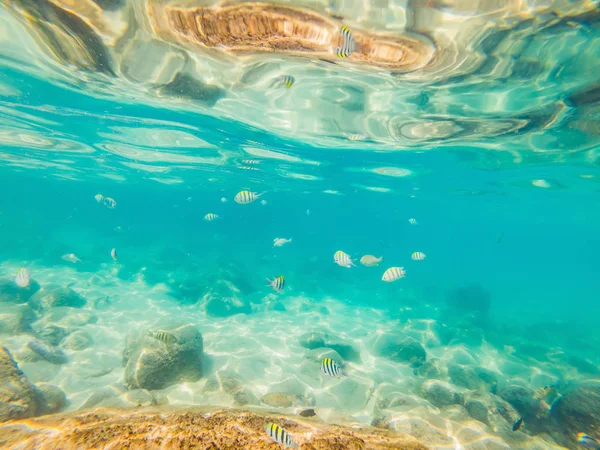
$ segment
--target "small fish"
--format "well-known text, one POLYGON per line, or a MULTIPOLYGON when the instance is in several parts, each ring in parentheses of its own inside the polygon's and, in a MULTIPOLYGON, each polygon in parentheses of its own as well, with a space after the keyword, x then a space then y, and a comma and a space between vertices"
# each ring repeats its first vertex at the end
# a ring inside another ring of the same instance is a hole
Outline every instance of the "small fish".
POLYGON ((278 276, 272 280, 268 279, 267 278, 268 284, 268 286, 270 286, 277 292, 281 294, 283 290, 285 285, 285 280, 283 276, 278 276))
POLYGON ((291 435, 284 429, 278 425, 274 423, 270 423, 265 426, 265 430, 269 437, 275 442, 284 446, 284 448, 288 448, 297 449, 298 445, 294 442, 291 435))
POLYGON ((514 424, 512 427, 512 431, 514 432, 518 431, 522 427, 524 419, 522 418, 524 417, 520 417, 514 424))
POLYGON ((336 377, 344 375, 342 368, 333 360, 330 358, 324 358, 321 364, 321 369, 323 373, 327 375, 332 377, 336 377))
POLYGON ((19 269, 16 276, 14 280, 18 287, 25 288, 29 286, 30 282, 30 276, 29 272, 27 268, 22 268, 20 269, 19 269))
POLYGON ((577 436, 577 442, 587 447, 594 449, 600 449, 600 442, 592 437, 584 433, 578 433, 577 436))
POLYGON ((252 166, 248 166, 240 165, 239 168, 246 170, 256 171, 260 171, 261 169, 252 166))
POLYGON ((274 241, 274 247, 280 247, 286 244, 286 243, 290 243, 292 242, 292 238, 288 239, 282 238, 275 238, 274 241))
POLYGON ((94 197, 97 202, 99 203, 103 201, 104 200, 104 196, 101 194, 96 194, 94 197))
POLYGON ((556 394, 557 391, 556 386, 547 385, 540 388, 534 392, 533 397, 533 398, 541 400, 545 400, 552 395, 556 394))
POLYGON ((378 266, 379 264, 382 260, 382 256, 378 258, 372 255, 365 255, 360 259, 360 263, 365 266, 370 267, 378 266))
POLYGON ((253 202, 259 198, 261 194, 257 194, 257 193, 246 190, 243 190, 236 194, 235 198, 234 196, 234 201, 239 204, 248 204, 253 202))
POLYGON ((294 85, 295 81, 294 77, 290 75, 284 75, 286 76, 282 76, 275 78, 271 84, 271 88, 279 88, 281 87, 290 88, 294 85))
POLYGON ((260 160, 250 159, 244 159, 246 160, 242 160, 243 165, 244 164, 251 165, 256 165, 261 163, 261 161, 260 160))
POLYGON ((227 198, 223 197, 222 196, 221 201, 222 203, 226 203, 227 202, 227 198))
POLYGON ((343 267, 350 268, 351 266, 355 266, 349 255, 344 252, 340 250, 339 250, 335 252, 334 257, 334 262, 339 265, 343 267))
POLYGON ((213 213, 209 213, 205 215, 204 218, 205 221, 213 221, 220 218, 219 216, 213 213))
POLYGON ((406 272, 403 267, 391 267, 385 271, 382 277, 382 280, 386 282, 392 282, 404 277, 406 273, 406 272))
POLYGON ((302 417, 311 417, 316 416, 316 413, 314 409, 312 408, 308 408, 310 409, 306 409, 300 412, 299 415, 302 417))
POLYGON ((347 136, 349 140, 354 141, 362 141, 366 139, 366 137, 365 135, 357 134, 352 134, 347 136))
POLYGON ((117 261, 118 259, 116 248, 113 248, 110 253, 111 256, 114 261, 117 261))
POLYGON ((61 257, 63 260, 74 263, 81 262, 83 261, 79 258, 73 253, 69 254, 66 254, 61 257))
POLYGON ((263 206, 267 205, 267 201, 263 199, 264 200, 260 200, 262 201, 260 202, 262 206, 263 206))
POLYGON ((309 216, 311 215, 311 213, 310 209, 307 209, 306 211, 306 215, 309 216))
POLYGON ((149 331, 148 334, 151 337, 163 343, 168 345, 173 344, 177 344, 178 342, 177 338, 172 334, 168 332, 162 331, 156 332, 149 331))
POLYGON ((111 209, 114 209, 116 206, 116 201, 113 199, 109 197, 105 197, 107 198, 104 198, 104 205, 111 209))
POLYGON ((416 225, 419 223, 415 220, 417 219, 411 218, 408 220, 411 225, 416 225))
POLYGON ((356 47, 353 35, 347 26, 343 25, 340 31, 340 35, 342 38, 342 45, 337 47, 335 53, 339 58, 344 58, 349 56, 355 51, 356 47))
POLYGON ((274 393, 269 393, 263 396, 261 399, 262 402, 270 406, 283 408, 292 406, 294 402, 294 397, 284 393, 280 392, 272 392, 274 393))
POLYGON ((415 261, 421 261, 425 259, 426 257, 426 255, 424 253, 420 252, 415 252, 411 255, 411 259, 415 261))

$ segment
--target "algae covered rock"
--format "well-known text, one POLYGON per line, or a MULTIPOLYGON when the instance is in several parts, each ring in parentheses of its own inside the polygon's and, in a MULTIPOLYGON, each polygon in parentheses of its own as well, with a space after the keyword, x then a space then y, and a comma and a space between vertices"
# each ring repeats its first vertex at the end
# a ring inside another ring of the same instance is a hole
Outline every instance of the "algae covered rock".
POLYGON ((226 370, 221 370, 209 377, 203 388, 202 393, 209 400, 211 404, 227 406, 232 406, 257 405, 259 402, 255 395, 243 385, 243 381, 233 372, 226 370))
POLYGON ((158 330, 148 330, 137 335, 129 336, 124 350, 125 382, 132 389, 137 388, 151 390, 162 389, 171 385, 184 382, 194 382, 202 377, 202 368, 203 340, 200 332, 194 325, 185 325, 175 328, 165 328, 158 330))
POLYGON ((29 303, 32 308, 36 310, 46 310, 50 308, 68 306, 66 307, 80 308, 86 305, 86 300, 76 292, 70 288, 56 285, 49 285, 38 291, 29 299, 29 303))
POLYGON ((450 384, 439 380, 427 380, 421 387, 419 391, 421 397, 427 400, 434 405, 438 407, 442 407, 461 403, 462 397, 460 393, 450 384))
POLYGON ((65 392, 57 386, 45 383, 38 383, 36 386, 38 392, 41 397, 41 403, 40 414, 52 414, 64 410, 68 404, 68 401, 65 392))
POLYGON ((3 305, 0 308, 0 334, 8 334, 13 335, 31 332, 32 330, 32 324, 37 318, 33 310, 27 304, 12 304, 8 305, 3 305))
POLYGON ((47 344, 39 340, 30 340, 27 344, 27 346, 36 356, 53 364, 58 365, 66 364, 68 362, 68 358, 63 351, 53 346, 47 344))
POLYGON ((23 288, 18 286, 13 279, 0 280, 0 303, 8 303, 17 304, 26 303, 30 297, 40 290, 40 285, 33 279, 30 280, 29 286, 23 288))
POLYGON ((422 345, 413 338, 409 337, 404 339, 396 336, 390 336, 384 335, 375 343, 375 355, 386 357, 395 361, 409 364, 413 367, 417 368, 426 362, 426 352, 422 345))
POLYGON ((344 360, 352 362, 360 362, 360 353, 358 349, 351 345, 343 342, 341 340, 331 337, 327 334, 322 332, 310 332, 302 335, 299 339, 300 345, 303 347, 311 350, 319 348, 328 348, 333 350, 339 354, 344 360))
POLYGON ((94 343, 92 336, 87 333, 83 331, 76 331, 67 337, 62 344, 62 347, 68 350, 75 351, 80 351, 85 349, 93 345, 94 343))
POLYGON ((0 423, 9 420, 28 418, 37 415, 40 408, 41 402, 40 395, 36 388, 29 382, 7 349, 3 347, 0 350, 0 423))
POLYGON ((497 376, 492 371, 479 367, 473 367, 468 365, 454 364, 448 364, 448 374, 453 384, 470 389, 480 389, 487 390, 495 393, 498 382, 497 376))

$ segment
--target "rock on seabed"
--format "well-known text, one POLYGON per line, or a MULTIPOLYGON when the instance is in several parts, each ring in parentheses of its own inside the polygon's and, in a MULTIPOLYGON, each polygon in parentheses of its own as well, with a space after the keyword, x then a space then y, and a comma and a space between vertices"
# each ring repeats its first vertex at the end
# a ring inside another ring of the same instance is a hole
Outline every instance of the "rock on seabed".
POLYGON ((285 418, 281 416, 257 411, 231 409, 227 410, 204 407, 150 407, 133 410, 101 409, 91 412, 78 412, 51 415, 25 422, 10 422, 0 426, 0 446, 25 450, 78 450, 86 448, 119 448, 156 450, 187 449, 213 449, 228 450, 281 448, 265 434, 264 426, 273 421, 288 430, 302 450, 427 450, 425 446, 409 436, 402 433, 368 427, 357 427, 330 425, 297 416, 285 418))

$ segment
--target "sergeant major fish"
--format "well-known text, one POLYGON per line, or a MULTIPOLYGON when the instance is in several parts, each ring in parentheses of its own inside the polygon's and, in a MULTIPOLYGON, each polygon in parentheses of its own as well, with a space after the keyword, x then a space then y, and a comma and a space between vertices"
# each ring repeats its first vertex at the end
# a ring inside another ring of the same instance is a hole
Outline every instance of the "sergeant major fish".
POLYGON ((420 252, 415 252, 411 255, 411 259, 415 261, 420 261, 425 259, 426 257, 426 255, 424 253, 420 252))
POLYGON ((350 268, 351 266, 355 266, 355 265, 349 255, 344 252, 340 250, 339 250, 335 252, 334 257, 334 262, 340 266, 343 267, 350 268))
POLYGON ((153 338, 165 344, 169 345, 173 344, 177 344, 178 342, 177 338, 172 334, 168 332, 162 331, 155 332, 149 331, 148 330, 148 335, 153 338))
POLYGON ((217 214, 211 213, 209 213, 205 215, 204 218, 205 221, 213 221, 220 218, 217 214))
POLYGON ((382 277, 382 280, 386 282, 392 282, 404 277, 406 273, 406 272, 403 267, 391 267, 385 271, 382 277))
POLYGON ((269 287, 270 285, 273 289, 275 291, 278 293, 282 293, 285 285, 285 280, 283 276, 278 276, 273 279, 274 280, 267 279, 269 287))
POLYGON ((321 369, 323 373, 329 376, 334 377, 338 377, 344 375, 342 368, 333 360, 330 358, 324 358, 321 364, 321 369))
POLYGON ((265 430, 269 437, 275 442, 284 446, 284 448, 288 448, 297 449, 298 445, 294 442, 291 435, 284 429, 278 425, 274 423, 270 423, 265 426, 265 430))
POLYGON ((335 54, 340 58, 345 58, 351 55, 355 51, 357 47, 352 33, 347 26, 343 25, 340 30, 340 35, 342 39, 342 44, 336 48, 335 54))
POLYGON ((259 198, 262 194, 258 194, 247 190, 243 190, 243 191, 238 192, 234 198, 234 201, 239 204, 248 204, 253 202, 259 198))

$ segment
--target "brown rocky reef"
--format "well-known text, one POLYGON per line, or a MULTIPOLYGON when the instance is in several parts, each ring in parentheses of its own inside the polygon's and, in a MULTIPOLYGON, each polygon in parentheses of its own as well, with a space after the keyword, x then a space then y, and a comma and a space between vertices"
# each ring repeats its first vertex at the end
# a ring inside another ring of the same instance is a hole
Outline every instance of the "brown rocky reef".
POLYGON ((274 422, 284 427, 303 450, 336 450, 386 449, 427 450, 425 446, 419 443, 415 439, 400 433, 366 427, 360 428, 324 424, 318 420, 295 417, 291 419, 263 412, 243 410, 221 410, 205 407, 153 407, 133 410, 101 409, 90 412, 78 412, 52 415, 26 421, 10 422, 0 425, 0 447, 9 449, 13 448, 42 450, 51 449, 72 450, 108 448, 147 449, 220 449, 224 450, 255 449, 276 449, 282 447, 270 439, 264 430, 266 423, 274 422))

